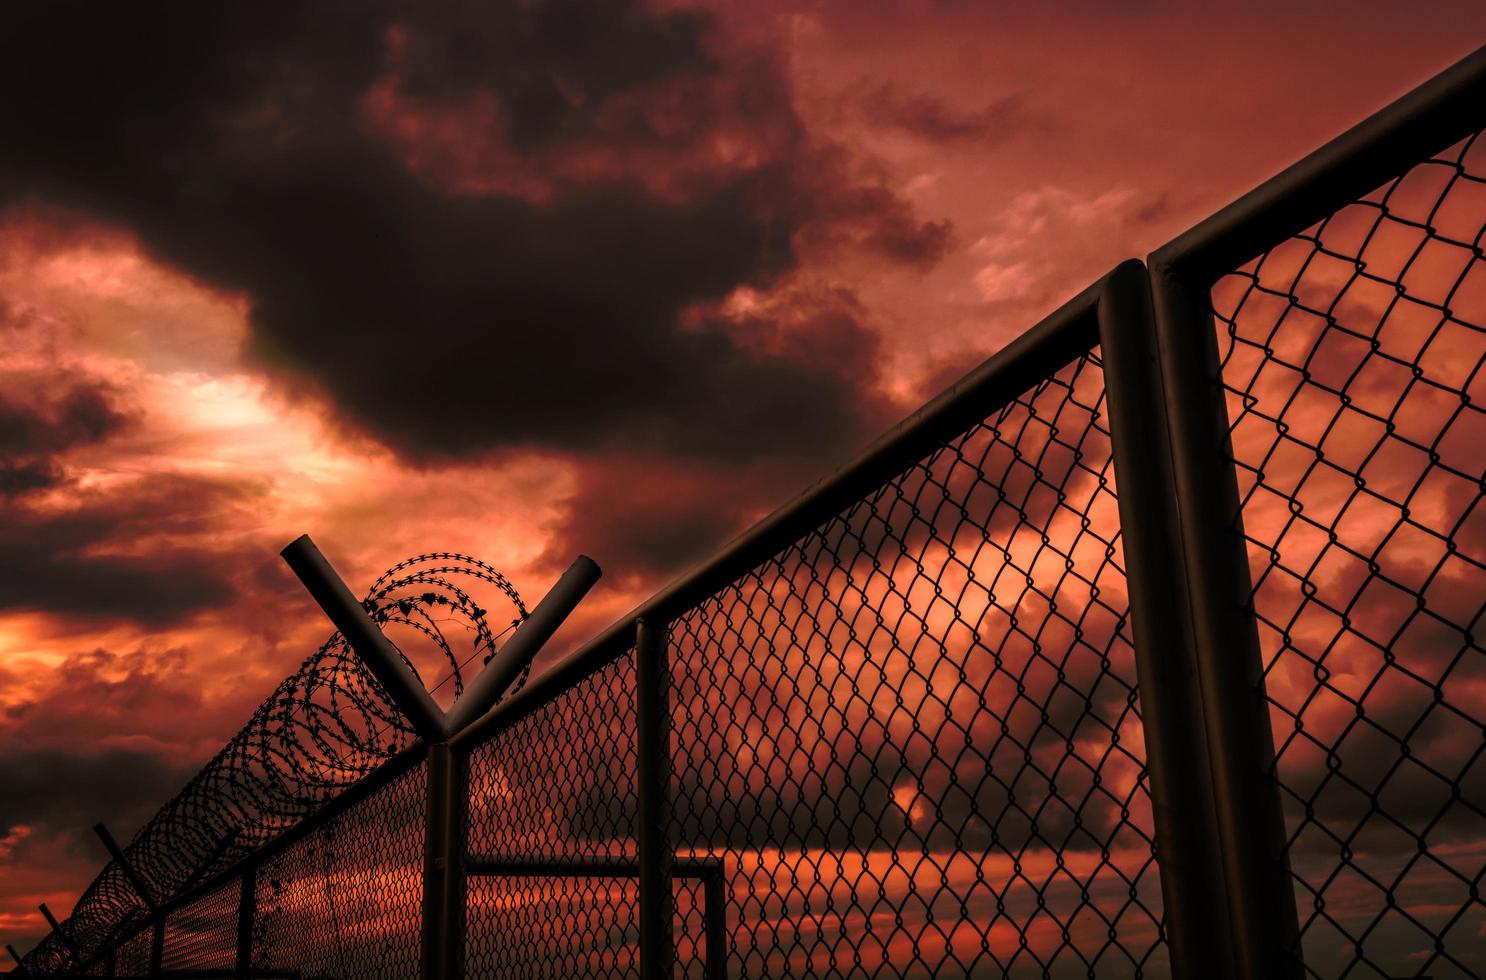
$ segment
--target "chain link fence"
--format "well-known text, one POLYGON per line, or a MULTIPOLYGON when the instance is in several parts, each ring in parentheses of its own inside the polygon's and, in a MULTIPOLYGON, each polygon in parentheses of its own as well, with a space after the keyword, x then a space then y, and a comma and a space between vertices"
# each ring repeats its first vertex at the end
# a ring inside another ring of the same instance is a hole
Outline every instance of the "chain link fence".
MULTIPOLYGON (((1154 861, 1114 486, 1099 360, 1082 357, 674 621, 671 631, 675 843, 680 854, 720 860, 727 871, 730 970, 746 976, 1164 975, 1161 905, 1154 861)), ((678 932, 700 934, 701 918, 694 904, 678 932)))
POLYGON ((472 978, 603 976, 637 976, 637 882, 630 868, 637 858, 636 821, 635 671, 632 651, 604 665, 469 755, 467 975, 472 978))
POLYGON ((1477 134, 1433 157, 1222 278, 1212 290, 1248 558, 1286 818, 1286 850, 1300 914, 1300 951, 1309 974, 1486 976, 1486 913, 1478 890, 1486 867, 1486 734, 1482 709, 1486 678, 1481 619, 1486 586, 1486 506, 1482 505, 1486 410, 1486 260, 1486 142, 1477 134))
POLYGON ((1124 263, 884 437, 865 454, 526 685, 519 661, 502 665, 485 608, 448 576, 457 572, 501 589, 523 624, 541 619, 489 565, 447 554, 415 558, 330 614, 369 648, 337 636, 279 689, 251 724, 100 873, 66 921, 23 959, 30 976, 439 977, 1221 977, 1485 977, 1486 655, 1480 639, 1486 598, 1486 138, 1486 53, 1479 53, 1139 263, 1124 263), (455 708, 410 700, 393 675, 447 664, 455 708), (432 641, 431 659, 398 654, 381 631, 432 641), (461 650, 437 625, 450 613, 469 625, 475 646, 461 650), (477 658, 490 665, 466 686, 459 670, 477 658))

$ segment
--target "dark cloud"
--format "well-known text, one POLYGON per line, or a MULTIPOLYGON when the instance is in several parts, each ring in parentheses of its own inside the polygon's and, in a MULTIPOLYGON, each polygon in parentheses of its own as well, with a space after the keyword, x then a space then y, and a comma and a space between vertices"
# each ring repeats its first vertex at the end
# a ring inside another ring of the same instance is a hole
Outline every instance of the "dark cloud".
POLYGON ((57 484, 64 476, 57 457, 72 449, 101 442, 124 427, 129 418, 114 403, 111 391, 104 384, 90 382, 76 384, 56 396, 41 392, 24 399, 13 392, 0 392, 0 498, 9 498, 57 484))
MULTIPOLYGON (((852 429, 854 418, 874 431, 889 424, 896 410, 884 398, 852 390, 852 379, 872 376, 880 338, 861 324, 862 310, 854 296, 844 290, 789 295, 778 305, 738 314, 711 329, 735 331, 759 345, 776 361, 775 394, 768 400, 736 406, 719 438, 749 450, 727 466, 696 466, 655 453, 594 455, 586 459, 559 524, 549 529, 548 559, 556 563, 579 551, 590 554, 606 567, 645 578, 673 575, 702 558, 751 521, 785 503, 781 488, 796 486, 846 461, 855 445, 839 435, 852 429), (834 373, 819 377, 802 365, 831 365, 834 373)), ((650 445, 674 445, 680 434, 664 430, 685 423, 659 419, 648 440, 650 445)))
POLYGON ((736 486, 720 486, 702 474, 677 473, 672 467, 657 463, 650 471, 642 460, 632 463, 596 464, 584 468, 574 493, 566 502, 565 517, 548 547, 548 557, 553 563, 578 552, 592 554, 605 568, 618 568, 620 573, 659 577, 677 572, 715 548, 745 522, 739 498, 749 495, 736 486))
POLYGON ((0 609, 30 609, 76 616, 124 617, 147 623, 163 624, 231 599, 236 578, 270 559, 270 550, 200 544, 233 511, 261 497, 262 488, 183 475, 157 474, 144 481, 96 491, 69 486, 69 506, 63 509, 37 507, 21 499, 0 507, 0 609))
POLYGON ((118 834, 127 835, 170 795, 191 772, 157 753, 116 747, 95 752, 17 747, 0 754, 0 779, 7 789, 0 797, 0 838, 19 825, 82 840, 90 837, 93 824, 103 819, 118 834))
POLYGON ((61 2, 12 10, 0 48, 0 83, 17 95, 0 107, 0 171, 12 197, 44 197, 130 226, 158 256, 206 280, 253 297, 253 356, 284 378, 326 391, 349 419, 411 457, 436 457, 522 444, 578 449, 638 445, 707 459, 859 439, 870 430, 860 404, 876 377, 764 348, 713 322, 684 325, 685 313, 720 300, 742 284, 767 289, 794 270, 800 240, 843 242, 895 261, 924 266, 943 254, 949 226, 916 220, 903 201, 871 182, 844 181, 837 161, 805 138, 780 70, 768 57, 721 54, 706 14, 651 13, 635 2, 556 0, 546 3, 294 5, 166 3, 145 8, 61 2), (396 101, 389 123, 419 112, 452 112, 474 143, 500 148, 494 172, 476 174, 499 185, 540 182, 542 193, 467 192, 459 180, 410 165, 416 153, 374 126, 370 104, 377 91, 396 101), (732 159, 709 156, 720 141, 740 148, 732 159))
POLYGON ((506 109, 506 135, 513 148, 529 149, 590 134, 606 128, 632 138, 664 139, 655 121, 642 113, 629 113, 617 127, 605 117, 610 99, 684 77, 711 73, 721 68, 707 50, 710 17, 690 10, 653 14, 634 2, 565 1, 530 4, 414 4, 401 11, 406 32, 397 57, 408 94, 439 100, 461 98, 483 89, 494 93, 506 109))
POLYGON ((209 712, 198 684, 188 675, 189 657, 183 650, 142 649, 125 652, 96 649, 71 654, 45 675, 24 678, 0 673, 0 679, 27 692, 0 713, 0 816, 0 838, 19 826, 28 827, 37 839, 59 836, 86 843, 92 836, 88 829, 99 819, 107 821, 118 836, 126 839, 161 801, 169 797, 199 763, 201 742, 215 742, 214 730, 233 710, 209 712), (134 733, 126 745, 117 742, 120 731, 134 733))

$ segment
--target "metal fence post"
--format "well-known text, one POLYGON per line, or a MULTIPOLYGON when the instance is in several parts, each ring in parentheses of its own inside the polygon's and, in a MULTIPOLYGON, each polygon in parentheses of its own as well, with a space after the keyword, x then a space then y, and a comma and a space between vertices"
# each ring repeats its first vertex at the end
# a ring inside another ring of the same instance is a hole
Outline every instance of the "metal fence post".
POLYGON ((715 872, 703 877, 703 898, 705 909, 705 923, 706 961, 704 974, 707 980, 726 980, 727 972, 727 895, 725 867, 719 866, 715 872))
POLYGON ((247 867, 241 878, 234 972, 238 980, 246 980, 251 974, 252 966, 253 932, 256 919, 256 892, 257 866, 254 864, 247 867))
POLYGON ((1232 978, 1233 968, 1229 916, 1194 647, 1166 417, 1145 266, 1134 260, 1119 265, 1106 280, 1098 305, 1100 341, 1129 598, 1141 716, 1172 973, 1177 978, 1232 978))
POLYGON ((156 914, 152 927, 152 939, 149 972, 149 977, 156 978, 162 977, 166 916, 162 914, 156 914))
POLYGON ((70 937, 44 901, 38 907, 47 922, 60 943, 66 948, 72 960, 80 966, 82 959, 81 953, 72 942, 70 937))
POLYGON ((638 801, 637 841, 638 851, 639 945, 641 976, 646 980, 670 980, 675 956, 672 933, 672 882, 674 854, 670 838, 670 745, 668 627, 641 619, 637 621, 635 650, 638 801))
POLYGON ((1220 385, 1216 336, 1206 287, 1194 283, 1154 255, 1150 272, 1161 379, 1167 403, 1177 512, 1179 517, 1222 860, 1227 887, 1237 976, 1250 980, 1300 977, 1301 967, 1296 952, 1298 921, 1286 860, 1283 812, 1273 773, 1275 758, 1256 623, 1250 605, 1251 587, 1224 395, 1220 385))
POLYGON ((457 863, 451 859, 451 805, 455 790, 454 757, 446 741, 429 746, 426 809, 420 976, 425 980, 444 980, 451 975, 448 956, 450 948, 449 907, 451 865, 457 863))
POLYGON ((454 980, 463 979, 465 966, 467 895, 467 856, 469 793, 469 766, 467 754, 450 750, 448 793, 446 819, 444 894, 445 935, 444 939, 446 976, 454 980))

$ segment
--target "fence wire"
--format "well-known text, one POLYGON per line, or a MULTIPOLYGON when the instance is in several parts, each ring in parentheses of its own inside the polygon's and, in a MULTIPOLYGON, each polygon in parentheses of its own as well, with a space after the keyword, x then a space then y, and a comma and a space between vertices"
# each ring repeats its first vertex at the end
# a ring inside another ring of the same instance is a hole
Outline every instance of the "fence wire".
POLYGON ((553 874, 504 873, 471 876, 468 891, 467 975, 473 978, 544 976, 636 976, 636 881, 603 873, 556 872, 559 861, 565 865, 636 859, 635 661, 631 652, 603 667, 471 754, 468 847, 472 861, 546 863, 553 874))
POLYGON ((305 977, 404 980, 418 971, 424 850, 427 764, 423 762, 266 862, 258 871, 251 965, 259 972, 297 970, 305 977))
POLYGON ((179 971, 198 970, 231 970, 236 960, 240 884, 233 881, 167 917, 165 924, 162 961, 162 969, 179 971))
POLYGON ((150 928, 136 934, 118 948, 115 964, 117 976, 125 977, 140 977, 147 976, 150 969, 152 934, 150 928))
POLYGON ((1249 559, 1288 831, 1288 855, 1301 919, 1301 957, 1310 976, 1486 976, 1486 909, 1479 889, 1486 866, 1486 762, 1482 706, 1486 691, 1481 619, 1486 588, 1486 526, 1482 454, 1486 441, 1486 260, 1486 140, 1477 135, 1418 166, 1222 279, 1212 290, 1249 559))
MULTIPOLYGON (((739 976, 1153 976, 1165 972, 1161 909, 1139 719, 1100 362, 1090 353, 685 615, 672 625, 675 838, 679 855, 721 858, 727 870, 729 968, 739 976)), ((693 905, 680 932, 696 936, 703 927, 693 905)))

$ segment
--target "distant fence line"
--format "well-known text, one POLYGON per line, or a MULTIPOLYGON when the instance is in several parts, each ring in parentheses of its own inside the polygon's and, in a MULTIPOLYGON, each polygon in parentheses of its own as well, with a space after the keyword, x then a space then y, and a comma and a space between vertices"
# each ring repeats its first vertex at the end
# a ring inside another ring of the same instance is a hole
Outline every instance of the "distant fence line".
POLYGON ((883 437, 855 462, 775 514, 518 691, 520 676, 547 633, 493 569, 461 560, 396 569, 364 607, 315 592, 342 632, 279 690, 222 753, 105 868, 66 921, 23 959, 29 975, 286 977, 863 976, 1486 977, 1486 728, 1485 724, 1486 470, 1486 49, 1481 50, 1148 257, 1124 262, 883 437), (458 570, 503 585, 522 627, 500 650, 482 609, 452 601, 494 656, 447 715, 430 708, 380 631, 458 570))

